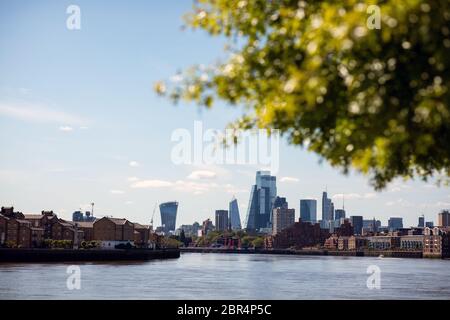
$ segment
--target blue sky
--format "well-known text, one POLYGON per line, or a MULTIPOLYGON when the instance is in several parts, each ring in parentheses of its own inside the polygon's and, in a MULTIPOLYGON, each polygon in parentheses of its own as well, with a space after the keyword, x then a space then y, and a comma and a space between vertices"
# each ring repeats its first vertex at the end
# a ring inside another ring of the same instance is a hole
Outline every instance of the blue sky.
MULTIPOLYGON (((194 105, 181 104, 176 106, 154 94, 152 87, 156 80, 169 79, 179 70, 194 64, 209 64, 224 56, 222 39, 212 38, 201 31, 182 30, 182 15, 191 9, 191 1, 41 1, 22 1, 0 0, 0 144, 2 151, 0 162, 0 205, 13 205, 19 210, 29 213, 52 209, 68 220, 75 209, 87 209, 90 202, 95 202, 96 216, 111 215, 145 223, 149 222, 155 202, 178 200, 180 204, 177 225, 212 218, 214 210, 226 208, 233 195, 238 199, 242 221, 245 217, 250 188, 254 181, 256 166, 244 165, 208 166, 176 165, 171 162, 171 133, 178 128, 193 130, 194 120, 201 120, 205 128, 221 129, 242 111, 221 105, 209 111, 200 110, 194 105), (66 25, 66 9, 72 3, 81 8, 81 30, 67 30, 66 25), (135 181, 147 181, 146 188, 133 188, 135 181)), ((347 215, 377 216, 385 225, 389 216, 403 216, 406 225, 417 225, 417 215, 424 213, 427 221, 436 220, 438 211, 450 207, 450 189, 446 187, 436 188, 432 183, 395 181, 385 191, 378 193, 371 188, 366 177, 356 174, 345 176, 325 163, 320 164, 318 157, 299 148, 288 146, 283 142, 280 149, 280 169, 277 175, 279 194, 286 197, 298 216, 299 198, 319 198, 326 185, 337 207, 341 206, 341 193, 346 194, 347 215)))

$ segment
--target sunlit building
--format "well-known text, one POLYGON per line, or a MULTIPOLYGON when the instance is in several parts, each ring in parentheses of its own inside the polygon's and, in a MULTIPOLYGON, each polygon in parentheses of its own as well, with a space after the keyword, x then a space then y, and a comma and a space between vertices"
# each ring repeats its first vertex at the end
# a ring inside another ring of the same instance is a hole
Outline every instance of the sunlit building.
POLYGON ((270 175, 270 172, 266 171, 257 171, 256 176, 256 184, 252 186, 246 220, 245 227, 249 230, 258 230, 271 227, 272 215, 272 211, 277 192, 276 185, 276 177, 270 175))
POLYGON ((300 202, 300 217, 302 221, 307 222, 316 223, 317 219, 317 201, 313 199, 301 199, 300 202))
POLYGON ((240 230, 241 228, 241 223, 239 209, 237 199, 233 198, 229 204, 229 221, 232 230, 240 230))

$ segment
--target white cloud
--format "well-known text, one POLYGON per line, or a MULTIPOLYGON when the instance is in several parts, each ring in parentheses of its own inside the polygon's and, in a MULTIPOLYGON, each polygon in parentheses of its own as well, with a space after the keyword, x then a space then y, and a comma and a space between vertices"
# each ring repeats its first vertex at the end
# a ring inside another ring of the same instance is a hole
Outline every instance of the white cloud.
POLYGON ((134 203, 135 202, 131 201, 127 201, 123 204, 130 205, 134 203))
POLYGON ((73 131, 73 128, 69 126, 61 126, 60 125, 59 130, 65 132, 69 132, 73 131))
POLYGON ((389 206, 395 206, 408 207, 412 207, 413 205, 412 203, 408 201, 401 198, 398 199, 393 201, 390 201, 386 202, 386 205, 389 206))
POLYGON ((136 161, 130 161, 129 164, 130 167, 138 167, 141 165, 136 161))
POLYGON ((87 126, 82 126, 78 129, 85 130, 89 129, 88 128, 87 126))
POLYGON ((213 179, 217 177, 217 175, 215 172, 206 170, 198 170, 191 172, 191 174, 186 178, 195 180, 206 179, 213 179))
POLYGON ((423 208, 432 207, 441 209, 450 208, 450 202, 444 201, 437 201, 439 202, 431 203, 427 203, 421 204, 421 208, 423 208))
POLYGON ((124 194, 125 192, 121 190, 110 190, 110 193, 113 194, 124 194))
POLYGON ((341 199, 344 197, 346 199, 352 200, 359 199, 371 199, 376 197, 376 194, 374 193, 366 193, 362 194, 354 193, 346 193, 342 194, 342 193, 340 194, 336 194, 332 196, 333 201, 334 200, 341 199))
POLYGON ((225 191, 228 193, 235 194, 240 193, 244 193, 249 192, 249 190, 241 188, 239 188, 231 184, 227 184, 223 187, 225 187, 225 191))
POLYGON ((295 183, 300 181, 299 180, 298 178, 286 176, 287 177, 282 177, 280 180, 280 182, 291 182, 295 183))
POLYGON ((21 104, 23 105, 0 103, 0 115, 1 115, 29 122, 52 123, 65 123, 69 125, 75 125, 84 126, 88 121, 81 117, 61 111, 54 110, 40 105, 34 104, 21 104))
POLYGON ((169 181, 159 180, 140 180, 142 181, 137 181, 132 184, 131 183, 131 188, 154 188, 169 187, 173 186, 173 183, 169 181))
POLYGON ((217 188, 219 185, 215 183, 203 182, 196 182, 179 180, 175 182, 173 189, 177 191, 190 192, 191 192, 197 195, 202 194, 209 191, 214 188, 217 188))
POLYGON ((404 190, 408 190, 412 187, 404 183, 400 183, 396 182, 388 189, 388 192, 399 192, 404 190))
POLYGON ((129 177, 127 180, 130 182, 134 182, 139 180, 139 178, 132 176, 134 177, 129 177))
POLYGON ((135 181, 129 186, 132 188, 168 188, 174 191, 185 192, 192 193, 196 195, 203 194, 209 191, 214 190, 224 190, 225 192, 234 194, 236 193, 247 192, 247 190, 242 189, 238 188, 231 184, 220 185, 214 182, 201 182, 197 181, 185 180, 170 181, 164 180, 153 179, 151 180, 141 180, 135 181))

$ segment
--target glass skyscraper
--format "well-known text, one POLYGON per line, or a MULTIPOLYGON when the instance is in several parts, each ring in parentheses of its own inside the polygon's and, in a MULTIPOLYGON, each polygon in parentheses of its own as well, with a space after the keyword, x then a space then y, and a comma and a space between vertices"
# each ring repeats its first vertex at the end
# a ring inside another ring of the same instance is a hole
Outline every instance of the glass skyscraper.
POLYGON ((329 221, 327 222, 334 220, 334 205, 332 201, 328 198, 327 193, 328 192, 323 192, 322 199, 322 220, 325 221, 329 221))
POLYGON ((233 197, 229 204, 229 218, 232 231, 233 230, 240 230, 241 228, 241 223, 239 209, 237 199, 236 199, 233 197))
POLYGON ((350 221, 354 229, 354 234, 358 235, 362 235, 363 223, 363 217, 361 216, 351 216, 350 219, 350 221))
POLYGON ((229 227, 228 212, 227 210, 216 210, 215 213, 215 226, 217 231, 224 231, 228 230, 229 227))
POLYGON ((176 227, 176 218, 177 214, 178 202, 172 201, 174 202, 169 202, 161 203, 159 207, 160 208, 161 220, 162 229, 165 233, 169 233, 170 231, 174 232, 176 227))
POLYGON ((266 171, 257 171, 256 176, 256 184, 252 186, 249 202, 245 225, 248 230, 258 230, 262 228, 270 228, 272 220, 272 211, 277 192, 276 185, 276 177, 270 175, 270 172, 266 171))
POLYGON ((316 223, 317 219, 317 201, 313 199, 301 199, 300 202, 300 218, 301 218, 303 222, 307 222, 316 223))
POLYGON ((335 215, 334 219, 337 220, 341 220, 339 219, 344 218, 346 217, 346 213, 344 209, 336 209, 335 211, 335 215))

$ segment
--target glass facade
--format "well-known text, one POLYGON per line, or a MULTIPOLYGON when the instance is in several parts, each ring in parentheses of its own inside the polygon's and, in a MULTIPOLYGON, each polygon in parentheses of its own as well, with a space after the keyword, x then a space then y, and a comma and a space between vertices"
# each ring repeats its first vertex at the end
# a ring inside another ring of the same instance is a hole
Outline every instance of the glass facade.
POLYGON ((165 233, 169 233, 170 231, 175 232, 176 220, 178 206, 178 202, 167 202, 165 203, 160 204, 159 209, 160 207, 161 221, 162 229, 165 233))
POLYGON ((322 199, 322 220, 326 221, 330 221, 334 220, 334 205, 332 201, 328 198, 327 193, 328 192, 323 192, 322 199))
POLYGON ((262 228, 271 228, 272 216, 273 207, 277 192, 276 185, 276 177, 270 175, 270 172, 266 171, 257 171, 256 176, 256 184, 252 186, 246 220, 246 228, 250 230, 258 230, 262 228))
POLYGON ((317 219, 317 201, 313 199, 301 199, 300 202, 300 217, 302 221, 307 222, 316 223, 317 219))
POLYGON ((229 216, 231 228, 233 230, 237 230, 241 229, 241 223, 239 209, 237 199, 233 198, 231 202, 229 204, 229 216))

